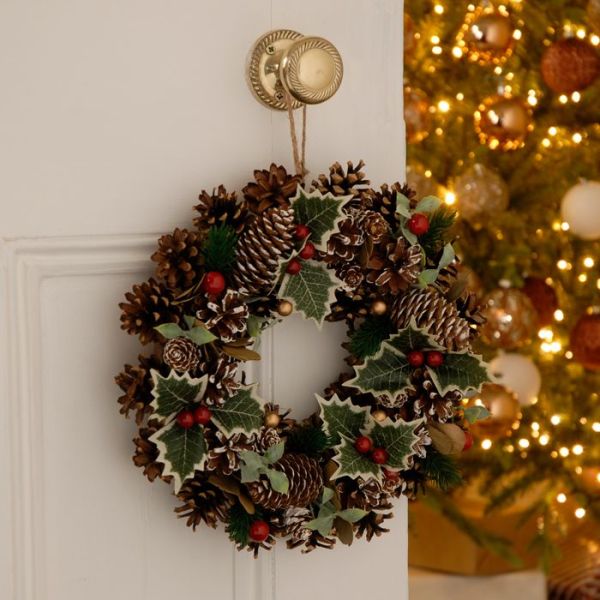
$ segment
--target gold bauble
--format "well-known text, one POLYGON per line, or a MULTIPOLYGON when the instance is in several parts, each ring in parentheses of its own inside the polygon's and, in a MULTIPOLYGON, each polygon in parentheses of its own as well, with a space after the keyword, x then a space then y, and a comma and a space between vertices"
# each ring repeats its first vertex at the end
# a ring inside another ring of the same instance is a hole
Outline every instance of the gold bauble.
POLYGON ((514 28, 509 16, 493 9, 479 9, 467 18, 458 41, 463 40, 470 60, 484 64, 490 63, 498 65, 511 55, 514 42, 514 28))
POLYGON ((584 467, 580 475, 582 485, 588 494, 593 495, 600 495, 600 467, 584 467))
POLYGON ((519 403, 515 394, 507 388, 499 384, 489 383, 483 385, 481 393, 469 401, 469 407, 481 403, 488 408, 491 414, 489 418, 478 421, 470 426, 470 430, 477 438, 495 440, 500 439, 509 435, 514 425, 518 424, 521 416, 519 403))
POLYGON ((587 6, 586 11, 588 20, 590 24, 595 31, 600 34, 600 0, 589 0, 587 6))
POLYGON ((419 90, 406 87, 404 93, 404 115, 406 130, 407 141, 410 143, 417 143, 423 140, 429 135, 430 123, 430 103, 425 93, 419 90))
POLYGON ((509 190, 503 179, 494 171, 481 164, 476 163, 463 172, 454 182, 454 190, 457 199, 459 212, 462 217, 476 228, 481 228, 507 209, 509 202, 509 190))
POLYGON ((475 129, 482 144, 486 144, 492 149, 500 149, 506 151, 519 149, 524 145, 527 134, 533 130, 532 113, 525 101, 517 97, 513 98, 497 95, 485 99, 480 105, 474 114, 475 129))
POLYGON ((419 163, 413 163, 407 167, 406 174, 406 181, 408 185, 416 194, 416 198, 423 198, 426 196, 440 196, 440 184, 431 176, 431 172, 426 170, 424 166, 419 163))
POLYGON ((483 314, 487 321, 480 328, 481 337, 487 344, 497 348, 510 349, 516 348, 527 344, 536 332, 538 325, 538 316, 529 298, 519 290, 511 288, 507 289, 498 288, 487 295, 484 300, 485 306, 483 314))
POLYGON ((372 303, 371 310, 372 314, 380 316, 385 314, 386 313, 388 308, 386 303, 382 300, 378 300, 372 303))
POLYGON ((386 412, 382 410, 376 410, 371 413, 371 415, 375 421, 376 420, 377 422, 381 422, 385 420, 387 416, 386 412))
POLYGON ((280 301, 277 307, 277 311, 279 315, 284 316, 289 316, 293 311, 293 306, 291 302, 285 300, 281 300, 283 301, 280 301))
POLYGON ((270 412, 265 415, 264 423, 268 427, 274 428, 278 426, 281 420, 281 417, 275 412, 270 412))

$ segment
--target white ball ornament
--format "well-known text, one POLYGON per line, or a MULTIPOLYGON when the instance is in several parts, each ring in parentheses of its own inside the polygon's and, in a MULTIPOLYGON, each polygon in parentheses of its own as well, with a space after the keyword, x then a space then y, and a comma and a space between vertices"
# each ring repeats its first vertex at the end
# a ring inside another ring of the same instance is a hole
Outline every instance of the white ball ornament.
POLYGON ((593 240, 600 239, 600 182, 594 181, 587 181, 578 184, 571 188, 566 194, 563 199, 561 208, 562 220, 568 223, 573 234, 585 240, 593 240))
POLYGON ((510 389, 517 395, 519 402, 522 406, 528 406, 534 403, 536 400, 541 388, 541 376, 537 367, 530 358, 517 353, 501 353, 491 361, 490 366, 491 371, 496 380, 502 385, 510 389))

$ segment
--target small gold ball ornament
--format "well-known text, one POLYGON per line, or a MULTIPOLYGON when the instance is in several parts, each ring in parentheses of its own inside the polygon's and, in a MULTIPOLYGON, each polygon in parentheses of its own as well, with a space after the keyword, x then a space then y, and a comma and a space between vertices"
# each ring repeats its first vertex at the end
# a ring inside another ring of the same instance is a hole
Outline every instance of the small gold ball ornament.
POLYGON ((407 141, 412 144, 418 143, 428 137, 431 123, 430 116, 430 103, 425 93, 420 90, 406 87, 404 91, 404 116, 405 120, 407 141))
POLYGON ((386 303, 385 302, 381 300, 377 300, 372 304, 371 309, 372 314, 379 316, 384 315, 387 311, 388 308, 386 303))
POLYGON ((371 415, 375 421, 380 422, 384 421, 387 417, 387 416, 386 412, 380 409, 379 409, 372 412, 371 415))
POLYGON ((292 303, 286 300, 281 300, 283 301, 280 301, 277 307, 277 311, 279 315, 284 316, 289 316, 293 311, 293 307, 292 303))
POLYGON ((502 13, 495 9, 478 9, 467 18, 459 36, 458 44, 464 41, 469 59, 482 65, 490 63, 497 65, 505 61, 512 53, 514 42, 514 27, 508 14, 502 13))
POLYGON ((484 439, 498 440, 509 435, 513 426, 519 422, 521 416, 520 409, 520 405, 515 394, 503 385, 488 383, 483 386, 480 394, 470 400, 468 406, 472 406, 481 403, 488 408, 491 414, 489 418, 478 421, 469 428, 477 438, 484 439))
POLYGON ((475 112, 474 119, 475 129, 481 143, 487 145, 492 149, 499 149, 505 151, 516 150, 522 147, 529 132, 533 130, 532 114, 531 110, 523 99, 516 97, 509 97, 497 95, 489 97, 483 101, 475 112))
POLYGON ((269 427, 274 428, 278 426, 281 420, 281 418, 277 413, 273 412, 270 412, 265 415, 265 417, 264 421, 266 426, 269 427))

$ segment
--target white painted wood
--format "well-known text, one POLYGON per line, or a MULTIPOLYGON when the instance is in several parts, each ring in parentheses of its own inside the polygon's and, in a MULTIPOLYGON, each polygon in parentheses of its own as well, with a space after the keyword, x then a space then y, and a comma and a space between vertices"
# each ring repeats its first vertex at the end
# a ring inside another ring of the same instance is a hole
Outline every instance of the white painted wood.
MULTIPOLYGON (((338 46, 345 63, 345 78, 339 93, 327 104, 309 109, 308 165, 315 175, 334 161, 366 159, 373 181, 402 179, 404 164, 402 112, 402 5, 397 0, 302 0, 231 0, 223 2, 140 0, 4 0, 0 5, 0 81, 3 89, 0 116, 0 286, 0 388, 0 567, 2 600, 155 600, 173 596, 243 600, 286 600, 335 593, 344 598, 407 597, 405 505, 399 505, 393 533, 373 543, 306 556, 281 550, 259 560, 234 552, 221 531, 192 532, 171 513, 174 503, 167 486, 147 483, 131 463, 133 426, 118 416, 113 375, 138 352, 136 342, 118 330, 118 303, 124 291, 151 272, 149 257, 157 233, 189 222, 197 192, 223 182, 238 190, 255 168, 274 160, 291 164, 286 115, 268 111, 252 99, 244 80, 244 59, 254 38, 279 25, 326 37, 338 46), (374 590, 370 575, 374 562, 385 576, 374 590)), ((305 415, 313 409, 313 397, 340 371, 340 328, 326 326, 322 333, 293 317, 265 339, 264 359, 256 373, 265 395, 305 415)))

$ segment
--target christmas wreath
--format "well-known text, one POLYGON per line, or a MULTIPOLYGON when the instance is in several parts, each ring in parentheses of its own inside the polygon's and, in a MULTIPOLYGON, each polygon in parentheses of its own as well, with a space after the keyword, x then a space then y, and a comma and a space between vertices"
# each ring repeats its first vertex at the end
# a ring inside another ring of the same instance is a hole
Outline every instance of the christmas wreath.
POLYGON ((174 510, 194 528, 202 522, 214 528, 219 520, 239 548, 270 548, 277 537, 286 537, 288 547, 302 546, 304 551, 382 534, 394 497, 415 494, 428 480, 444 488, 456 481, 457 471, 451 456, 470 446, 468 422, 486 415, 482 406, 465 407, 462 398, 488 380, 487 367, 469 346, 481 321, 475 299, 464 290, 450 240, 454 214, 434 196, 416 200, 412 191, 398 183, 375 190, 365 178, 362 162, 344 168, 337 163, 305 189, 300 178, 275 165, 255 172, 240 200, 222 186, 200 195, 193 226, 161 237, 152 259, 157 265, 155 277, 132 288, 121 305, 122 328, 154 349, 115 377, 124 394, 118 399, 124 416, 134 413, 137 426, 134 461, 149 479, 171 482, 181 505, 174 510), (255 348, 261 333, 295 310, 320 326, 326 321, 345 320, 350 334, 344 345, 352 372, 343 374, 317 398, 315 414, 299 422, 277 404, 264 402, 241 371, 244 361, 261 359, 255 348))

